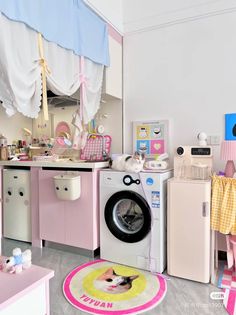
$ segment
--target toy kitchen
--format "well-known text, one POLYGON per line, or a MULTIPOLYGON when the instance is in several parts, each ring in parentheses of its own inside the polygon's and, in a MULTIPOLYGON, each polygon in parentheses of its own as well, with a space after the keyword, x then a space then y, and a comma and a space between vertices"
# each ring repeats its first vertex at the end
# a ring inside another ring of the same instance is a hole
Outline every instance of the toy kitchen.
POLYGON ((97 126, 94 120, 85 129, 81 127, 77 117, 72 116, 72 125, 66 121, 58 121, 54 128, 52 116, 48 122, 43 121, 41 114, 38 119, 33 122, 33 131, 22 127, 22 139, 13 141, 12 144, 7 143, 6 137, 0 135, 0 173, 2 186, 0 190, 1 198, 0 236, 21 241, 33 243, 31 246, 42 247, 43 243, 47 246, 66 246, 76 250, 85 255, 94 255, 99 247, 98 214, 98 177, 99 169, 107 167, 111 148, 111 135, 103 134, 104 130, 101 125, 97 126), (54 138, 52 133, 54 129, 54 138))

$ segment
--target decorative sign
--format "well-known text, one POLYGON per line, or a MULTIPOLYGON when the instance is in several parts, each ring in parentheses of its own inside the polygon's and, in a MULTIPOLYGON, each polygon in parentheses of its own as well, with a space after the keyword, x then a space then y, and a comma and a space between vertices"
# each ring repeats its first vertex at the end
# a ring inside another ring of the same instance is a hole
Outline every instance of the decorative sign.
POLYGON ((149 157, 155 157, 164 153, 168 153, 168 120, 161 120, 159 121, 141 121, 133 122, 133 147, 134 151, 139 151, 137 152, 143 153, 149 157))

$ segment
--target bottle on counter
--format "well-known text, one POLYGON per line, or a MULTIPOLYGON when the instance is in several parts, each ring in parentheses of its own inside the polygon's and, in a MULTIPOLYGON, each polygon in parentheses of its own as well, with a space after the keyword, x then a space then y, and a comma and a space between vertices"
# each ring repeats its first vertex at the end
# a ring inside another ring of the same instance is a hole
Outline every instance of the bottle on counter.
POLYGON ((7 138, 5 137, 1 134, 0 135, 0 147, 7 147, 7 138))
POLYGON ((2 135, 0 135, 0 160, 8 160, 8 152, 7 141, 6 137, 5 137, 2 135))
POLYGON ((8 160, 8 149, 5 145, 4 147, 0 147, 0 160, 4 160, 4 161, 8 160))

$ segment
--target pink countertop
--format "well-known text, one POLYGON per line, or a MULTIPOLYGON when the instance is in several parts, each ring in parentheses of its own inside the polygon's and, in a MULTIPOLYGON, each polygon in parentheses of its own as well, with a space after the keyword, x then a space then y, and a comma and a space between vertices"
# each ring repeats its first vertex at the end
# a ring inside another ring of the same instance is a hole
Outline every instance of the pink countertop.
POLYGON ((25 270, 18 274, 11 274, 0 271, 0 311, 12 303, 13 303, 36 287, 40 285, 45 282, 49 281, 54 275, 54 271, 49 269, 34 265, 32 265, 29 269, 25 270))

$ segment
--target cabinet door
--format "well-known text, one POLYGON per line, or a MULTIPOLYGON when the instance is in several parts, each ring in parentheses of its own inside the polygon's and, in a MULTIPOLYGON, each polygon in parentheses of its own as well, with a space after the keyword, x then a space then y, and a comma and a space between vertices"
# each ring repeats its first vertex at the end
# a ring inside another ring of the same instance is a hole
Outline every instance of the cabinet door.
POLYGON ((210 272, 210 205, 211 187, 210 182, 192 181, 184 181, 170 180, 168 183, 168 211, 167 216, 168 256, 168 274, 202 282, 209 282, 210 272))
POLYGON ((122 98, 122 45, 110 36, 109 37, 109 44, 110 62, 110 66, 105 68, 104 79, 103 93, 113 96, 120 99, 122 98))
POLYGON ((65 243, 68 245, 79 247, 90 250, 95 250, 98 246, 98 214, 96 193, 97 189, 96 177, 96 173, 92 172, 79 172, 81 179, 81 193, 80 198, 74 201, 69 201, 65 202, 65 243))
POLYGON ((54 183, 53 176, 63 173, 61 171, 41 170, 39 173, 39 205, 40 227, 40 235, 41 239, 55 242, 64 243, 65 237, 65 231, 64 227, 65 223, 64 210, 64 201, 59 200, 56 195, 54 188, 54 183))

